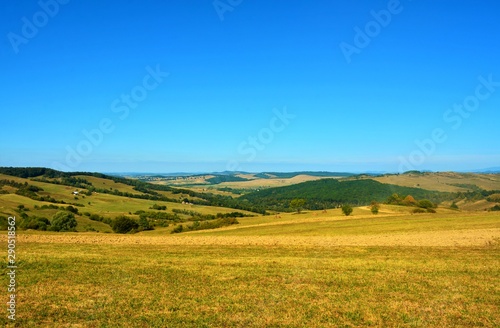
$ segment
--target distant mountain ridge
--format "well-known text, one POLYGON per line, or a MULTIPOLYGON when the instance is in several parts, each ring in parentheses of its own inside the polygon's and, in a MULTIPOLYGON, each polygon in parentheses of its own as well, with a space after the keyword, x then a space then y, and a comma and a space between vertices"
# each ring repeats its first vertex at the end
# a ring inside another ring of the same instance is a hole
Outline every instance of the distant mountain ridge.
POLYGON ((492 168, 487 168, 479 170, 473 171, 471 172, 474 173, 500 173, 500 167, 490 167, 492 168))

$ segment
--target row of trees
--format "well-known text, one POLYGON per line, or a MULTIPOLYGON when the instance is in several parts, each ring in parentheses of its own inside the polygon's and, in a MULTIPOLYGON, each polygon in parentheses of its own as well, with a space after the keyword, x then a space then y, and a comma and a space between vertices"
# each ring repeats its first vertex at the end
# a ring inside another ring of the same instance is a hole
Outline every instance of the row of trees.
MULTIPOLYGON (((306 203, 306 200, 301 198, 296 198, 290 201, 290 208, 295 209, 299 215, 306 203)), ((353 209, 351 205, 346 204, 341 207, 341 208, 344 215, 348 216, 352 213, 353 209)), ((378 205, 373 205, 377 207, 372 207, 372 212, 377 215, 378 211, 378 205)))
MULTIPOLYGON (((409 206, 415 206, 426 210, 432 212, 436 205, 430 201, 426 199, 418 200, 420 201, 415 200, 413 196, 409 195, 405 197, 402 197, 395 193, 387 199, 386 204, 398 205, 409 206)), ((300 213, 306 204, 306 200, 302 198, 296 198, 292 200, 291 199, 289 207, 300 213)), ((353 210, 352 205, 346 204, 341 206, 343 214, 347 216, 351 214, 353 210)), ((380 206, 378 202, 372 201, 370 205, 370 209, 373 214, 378 214, 380 206)))
POLYGON ((204 230, 211 229, 215 229, 240 223, 236 218, 220 218, 220 219, 208 221, 196 221, 189 225, 185 226, 181 224, 174 228, 171 233, 173 234, 178 233, 190 231, 204 230))
POLYGON ((141 231, 149 230, 153 230, 154 228, 146 218, 142 217, 137 221, 133 219, 123 215, 114 219, 111 225, 114 232, 119 233, 133 233, 141 231))
POLYGON ((388 198, 386 202, 388 204, 396 205, 409 206, 415 206, 427 209, 435 208, 436 206, 434 203, 427 199, 422 199, 418 201, 411 195, 408 195, 404 197, 399 195, 395 193, 388 197, 388 198))
POLYGON ((24 212, 20 214, 21 219, 18 227, 21 229, 29 229, 45 231, 52 231, 61 232, 76 231, 77 222, 74 214, 70 212, 66 211, 58 211, 50 220, 44 217, 33 216, 29 216, 24 212))

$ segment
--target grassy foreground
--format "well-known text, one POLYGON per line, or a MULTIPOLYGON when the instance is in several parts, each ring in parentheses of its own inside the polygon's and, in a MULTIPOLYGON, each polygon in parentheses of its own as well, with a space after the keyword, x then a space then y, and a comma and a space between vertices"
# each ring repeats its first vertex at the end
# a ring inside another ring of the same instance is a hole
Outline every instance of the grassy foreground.
MULTIPOLYGON (((18 297, 16 326, 21 327, 347 327, 372 326, 395 327, 500 327, 500 245, 496 242, 442 246, 415 246, 402 239, 392 246, 371 237, 405 233, 412 225, 416 230, 409 237, 440 233, 446 238, 446 230, 475 233, 474 224, 452 222, 450 216, 434 217, 434 224, 427 222, 425 229, 418 229, 427 219, 426 215, 415 221, 403 216, 391 218, 367 218, 366 222, 336 218, 318 219, 317 231, 324 233, 309 236, 288 221, 284 221, 280 231, 275 223, 262 226, 261 218, 249 218, 256 226, 242 224, 241 230, 237 229, 191 233, 175 236, 157 231, 152 235, 124 235, 85 233, 68 234, 19 232, 18 248, 18 297), (344 244, 350 237, 356 241, 350 245, 344 244), (364 237, 372 244, 361 244, 364 237), (373 227, 367 227, 369 221, 373 221, 373 227), (271 227, 274 233, 266 234, 271 227), (325 229, 325 225, 336 228, 325 229)), ((466 219, 474 221, 491 236, 499 234, 497 215, 466 219)), ((14 326, 7 318, 6 307, 0 324, 14 326)), ((4 286, 8 285, 5 268, 0 283, 4 286)), ((463 236, 450 234, 454 239, 463 236)))

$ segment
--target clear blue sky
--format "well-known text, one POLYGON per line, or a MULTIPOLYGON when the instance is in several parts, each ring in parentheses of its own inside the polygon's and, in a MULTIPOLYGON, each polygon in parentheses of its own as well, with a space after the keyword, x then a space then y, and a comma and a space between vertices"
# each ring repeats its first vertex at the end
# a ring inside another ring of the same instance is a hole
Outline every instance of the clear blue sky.
POLYGON ((1 50, 0 54, 1 84, 0 166, 43 166, 66 170, 113 172, 194 172, 233 169, 252 171, 328 170, 336 171, 461 170, 500 166, 500 3, 496 1, 433 1, 429 0, 373 1, 300 1, 288 0, 266 1, 235 0, 205 1, 182 0, 162 1, 128 1, 26 0, 3 2, 0 14, 1 50))

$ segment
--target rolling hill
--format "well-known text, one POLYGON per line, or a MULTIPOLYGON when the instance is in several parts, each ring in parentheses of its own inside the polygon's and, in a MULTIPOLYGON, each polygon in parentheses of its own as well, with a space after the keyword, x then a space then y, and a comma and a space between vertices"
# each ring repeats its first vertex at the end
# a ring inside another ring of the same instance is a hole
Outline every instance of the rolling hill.
POLYGON ((437 203, 455 198, 455 194, 436 191, 432 191, 419 188, 406 187, 382 183, 374 180, 368 179, 340 181, 335 179, 323 179, 319 180, 306 182, 290 186, 266 189, 248 194, 240 197, 240 201, 258 202, 267 208, 282 211, 289 210, 289 204, 292 199, 299 198, 305 199, 306 203, 305 207, 309 209, 322 209, 336 207, 342 204, 363 205, 370 204, 371 201, 384 202, 390 196, 395 193, 404 196, 411 195, 418 199, 428 199, 437 203))
MULTIPOLYGON (((88 230, 110 231, 110 221, 121 215, 126 215, 136 220, 143 219, 154 225, 176 225, 185 222, 205 220, 238 212, 247 215, 267 214, 269 210, 282 212, 291 211, 290 201, 298 197, 306 200, 305 208, 311 210, 333 208, 343 204, 358 206, 366 205, 373 201, 384 202, 393 194, 399 194, 403 199, 407 194, 419 200, 428 199, 445 207, 450 207, 453 201, 461 209, 475 211, 488 210, 499 204, 500 196, 498 185, 499 175, 451 173, 425 173, 415 172, 399 175, 333 177, 323 172, 313 175, 289 173, 258 178, 256 174, 217 176, 215 181, 218 189, 191 187, 178 187, 99 173, 79 172, 66 173, 45 168, 0 168, 0 218, 16 214, 43 223, 58 211, 75 211, 80 231, 88 230), (247 189, 236 190, 226 185, 232 183, 246 185, 247 189), (263 189, 258 186, 263 181, 273 182, 263 189)), ((197 175, 195 179, 209 179, 215 176, 197 175)))

